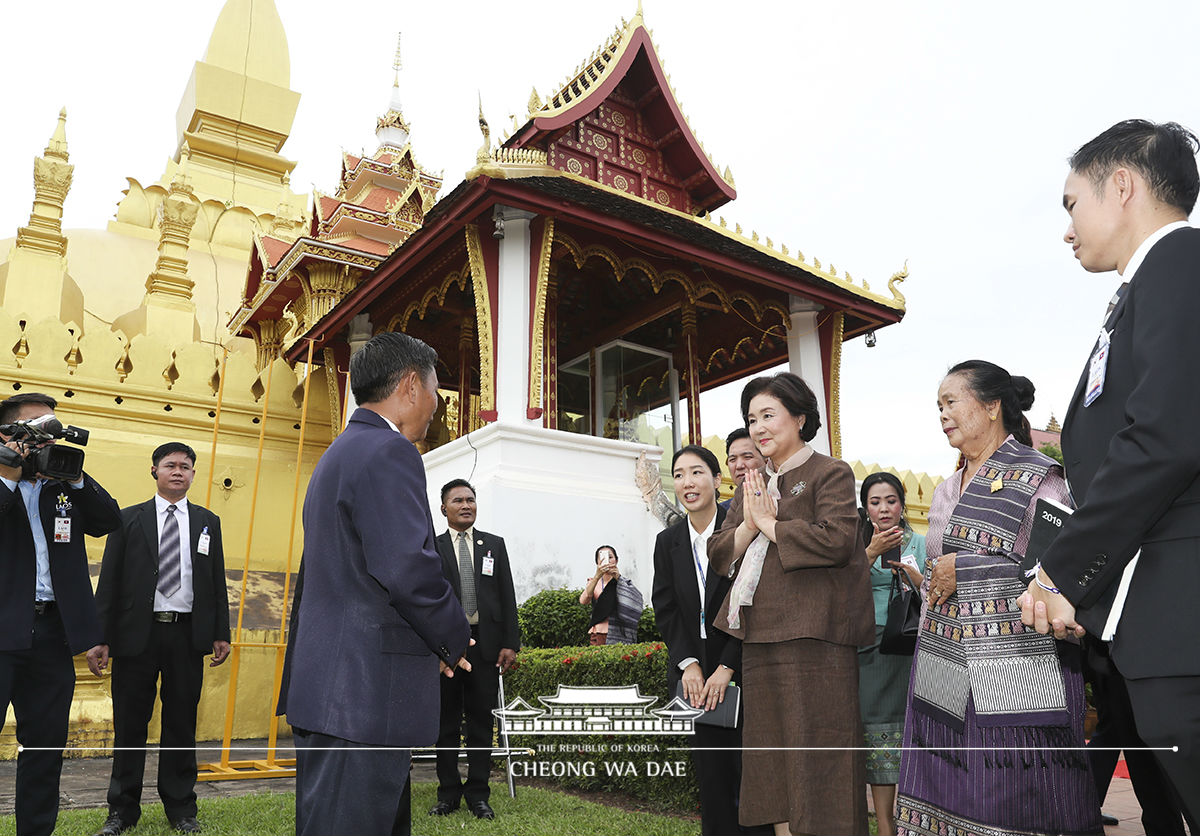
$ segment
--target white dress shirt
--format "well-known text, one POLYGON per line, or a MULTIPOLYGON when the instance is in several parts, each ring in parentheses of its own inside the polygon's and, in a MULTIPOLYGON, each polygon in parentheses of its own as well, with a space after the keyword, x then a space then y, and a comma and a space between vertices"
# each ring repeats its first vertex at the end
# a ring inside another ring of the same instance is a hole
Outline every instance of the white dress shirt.
POLYGON ((155 499, 157 530, 157 542, 161 543, 162 534, 166 519, 168 506, 173 504, 177 507, 173 515, 177 518, 180 544, 181 586, 174 594, 168 597, 156 589, 154 599, 154 611, 190 613, 193 608, 194 595, 192 579, 192 563, 190 547, 190 529, 187 500, 184 498, 172 503, 156 493, 155 499))
MULTIPOLYGON (((703 531, 696 531, 689 520, 687 524, 693 559, 693 566, 699 594, 699 609, 700 615, 699 634, 702 641, 707 638, 705 619, 705 580, 706 574, 709 569, 707 559, 707 544, 715 529, 716 516, 715 514, 703 531)), ((693 657, 688 657, 681 661, 678 666, 680 671, 685 671, 690 664, 700 661, 693 657)))

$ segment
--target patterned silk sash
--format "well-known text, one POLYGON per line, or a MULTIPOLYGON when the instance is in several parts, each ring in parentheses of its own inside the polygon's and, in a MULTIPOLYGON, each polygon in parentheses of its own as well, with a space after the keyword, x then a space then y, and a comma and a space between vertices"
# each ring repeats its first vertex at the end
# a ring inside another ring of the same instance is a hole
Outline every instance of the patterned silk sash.
POLYGON ((1024 627, 1016 601, 1027 585, 1013 550, 1026 511, 1050 469, 1059 466, 1047 457, 1009 438, 978 471, 956 506, 943 534, 943 554, 956 553, 956 592, 939 607, 928 607, 922 624, 913 678, 913 707, 961 729, 969 696, 973 698, 979 725, 1065 725, 1069 722, 1062 674, 1054 639, 1024 627))

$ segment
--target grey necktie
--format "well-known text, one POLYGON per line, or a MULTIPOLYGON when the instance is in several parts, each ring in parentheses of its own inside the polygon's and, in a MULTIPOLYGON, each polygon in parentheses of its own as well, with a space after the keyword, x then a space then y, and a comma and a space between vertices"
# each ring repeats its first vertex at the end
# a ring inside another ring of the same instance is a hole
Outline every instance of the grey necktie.
POLYGON ((159 549, 159 574, 156 586, 158 592, 165 597, 172 597, 181 587, 181 562, 179 528, 178 520, 175 515, 176 505, 168 505, 167 510, 167 517, 164 523, 159 549))
POLYGON ((463 608, 468 618, 477 612, 477 602, 473 564, 469 546, 467 532, 458 532, 458 554, 463 608))
POLYGON ((1129 286, 1129 282, 1123 282, 1115 293, 1107 307, 1105 317, 1105 327, 1107 327, 1108 322, 1116 308, 1127 291, 1129 286))

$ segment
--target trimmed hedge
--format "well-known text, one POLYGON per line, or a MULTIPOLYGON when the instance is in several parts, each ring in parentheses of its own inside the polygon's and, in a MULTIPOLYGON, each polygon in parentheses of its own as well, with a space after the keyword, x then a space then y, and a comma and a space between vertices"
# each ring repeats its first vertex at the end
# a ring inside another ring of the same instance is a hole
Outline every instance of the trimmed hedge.
MULTIPOLYGON (((587 643, 588 623, 590 619, 590 606, 579 604, 579 599, 582 589, 551 589, 538 592, 518 607, 518 618, 521 630, 523 648, 552 648, 576 646, 587 643)), ((646 606, 639 620, 637 635, 639 642, 655 642, 663 640, 656 624, 652 608, 646 606)))
MULTIPOLYGON (((647 801, 659 809, 688 814, 697 813, 699 798, 686 736, 645 734, 555 735, 512 734, 511 745, 532 747, 537 754, 515 767, 518 780, 524 773, 555 782, 564 787, 598 791, 619 791, 647 801), (568 772, 564 776, 521 771, 532 770, 568 772), (685 764, 679 775, 672 774, 680 763, 685 764)), ((666 680, 667 651, 661 641, 631 645, 581 646, 546 649, 524 649, 505 679, 506 698, 510 702, 518 697, 535 707, 543 707, 538 698, 556 695, 559 684, 582 686, 613 686, 638 685, 642 695, 659 697, 651 709, 663 708, 669 701, 666 680)))

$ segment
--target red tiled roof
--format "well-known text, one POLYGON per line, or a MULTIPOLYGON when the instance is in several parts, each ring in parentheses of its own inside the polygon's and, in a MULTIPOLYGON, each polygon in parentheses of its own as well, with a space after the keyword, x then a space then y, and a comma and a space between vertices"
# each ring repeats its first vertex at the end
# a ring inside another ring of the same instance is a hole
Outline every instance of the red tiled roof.
POLYGON ((387 244, 371 239, 359 236, 355 236, 336 243, 340 246, 355 249, 377 255, 385 256, 390 253, 391 247, 387 244))
POLYGON ((386 212, 389 204, 395 201, 401 195, 398 191, 382 187, 375 187, 358 205, 369 210, 381 212, 386 212))
POLYGON ((281 258, 288 252, 292 245, 290 242, 264 235, 261 239, 265 251, 268 257, 269 266, 273 267, 278 264, 281 258))

